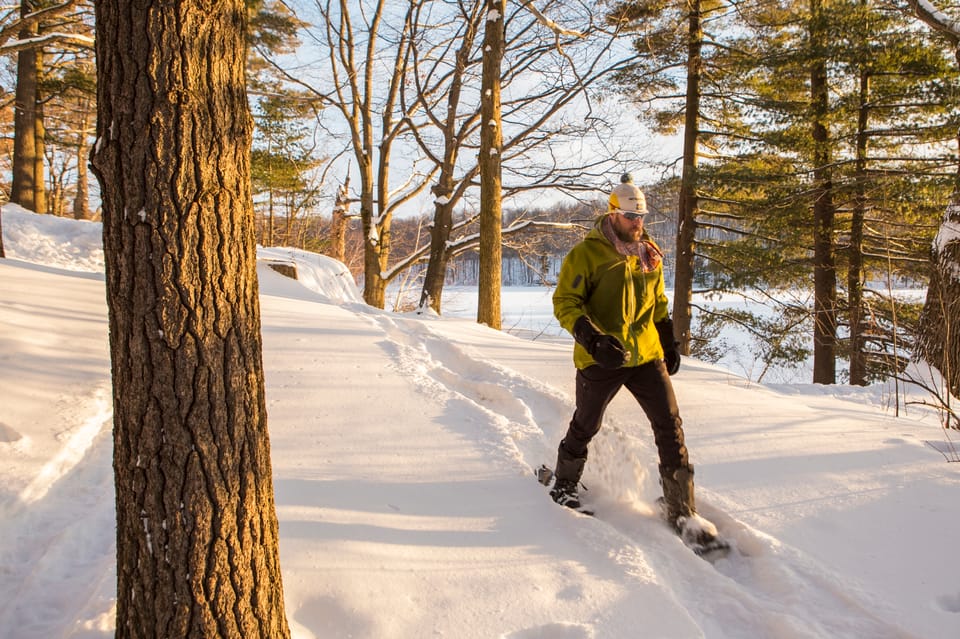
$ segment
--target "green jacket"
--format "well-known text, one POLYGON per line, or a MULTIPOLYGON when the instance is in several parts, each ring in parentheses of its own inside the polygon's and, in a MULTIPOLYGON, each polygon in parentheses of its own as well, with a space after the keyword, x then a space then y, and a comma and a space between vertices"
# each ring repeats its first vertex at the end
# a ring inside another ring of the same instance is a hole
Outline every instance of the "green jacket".
MULTIPOLYGON (((647 244, 655 256, 654 264, 645 269, 638 257, 621 255, 600 229, 605 215, 599 218, 594 227, 583 240, 571 250, 564 260, 553 297, 554 314, 563 328, 572 334, 574 324, 580 316, 587 315, 600 330, 619 339, 630 355, 624 366, 637 366, 664 357, 655 323, 668 318, 668 301, 665 295, 661 255, 659 248, 644 231, 641 241, 647 244)), ((583 346, 576 344, 574 350, 574 363, 579 370, 596 363, 583 346)))

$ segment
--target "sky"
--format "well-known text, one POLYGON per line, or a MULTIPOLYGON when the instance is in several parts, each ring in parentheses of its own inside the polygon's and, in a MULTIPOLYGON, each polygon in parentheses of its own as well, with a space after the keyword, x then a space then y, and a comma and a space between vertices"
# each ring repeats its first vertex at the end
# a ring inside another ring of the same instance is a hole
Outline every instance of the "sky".
MULTIPOLYGON (((697 480, 698 508, 735 547, 730 556, 712 563, 694 555, 656 515, 656 458, 649 426, 625 392, 616 398, 589 455, 582 494, 597 516, 583 516, 552 503, 533 470, 552 461, 573 407, 572 341, 568 337, 528 340, 479 325, 469 319, 394 313, 366 307, 344 266, 328 258, 291 249, 259 249, 259 264, 266 387, 286 611, 293 637, 560 639, 661 638, 692 639, 953 639, 960 628, 960 555, 958 551, 960 464, 952 440, 918 388, 758 384, 732 370, 686 358, 674 380, 697 480), (295 262, 300 279, 287 279, 269 267, 269 261, 295 262)), ((0 265, 0 639, 112 638, 116 587, 111 388, 100 224, 37 215, 8 205, 1 210, 6 257, 0 265)), ((522 295, 506 298, 522 308, 522 295)))

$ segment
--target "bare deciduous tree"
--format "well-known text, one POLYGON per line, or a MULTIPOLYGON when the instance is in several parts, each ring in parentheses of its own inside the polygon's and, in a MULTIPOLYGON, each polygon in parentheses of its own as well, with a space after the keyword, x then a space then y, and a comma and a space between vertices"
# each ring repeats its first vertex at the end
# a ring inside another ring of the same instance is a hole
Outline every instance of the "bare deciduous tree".
POLYGON ((422 177, 414 168, 397 189, 391 189, 391 163, 395 146, 408 130, 408 117, 419 108, 419 102, 398 108, 399 91, 407 78, 406 62, 410 41, 410 19, 422 0, 411 2, 401 10, 382 0, 378 0, 361 8, 346 0, 316 0, 315 4, 324 24, 311 35, 324 52, 329 81, 324 87, 314 85, 302 72, 296 76, 286 74, 287 79, 302 86, 338 114, 349 138, 359 177, 359 206, 364 238, 364 300, 377 308, 384 308, 387 280, 384 276, 389 263, 391 248, 390 229, 395 209, 426 188, 432 173, 422 177))
MULTIPOLYGON (((564 26, 550 19, 531 2, 521 2, 504 17, 504 60, 499 74, 502 90, 498 125, 501 139, 496 157, 499 162, 501 200, 507 201, 515 195, 533 192, 575 194, 602 186, 628 162, 608 139, 614 137, 614 118, 596 108, 590 92, 632 58, 628 52, 616 50, 616 33, 594 18, 595 8, 576 1, 551 6, 551 11, 563 16, 564 26), (606 149, 608 155, 590 153, 590 147, 606 149), (572 151, 578 144, 588 149, 572 151)), ((481 134, 492 129, 490 118, 481 115, 481 99, 487 91, 476 92, 487 47, 478 41, 491 12, 487 2, 458 3, 460 13, 435 25, 424 19, 416 19, 410 69, 413 81, 406 86, 411 95, 403 100, 406 104, 421 99, 420 119, 411 121, 411 129, 427 159, 438 167, 436 183, 432 186, 434 214, 431 230, 431 249, 420 302, 421 310, 429 306, 439 314, 445 274, 454 252, 476 244, 458 233, 469 225, 453 223, 455 209, 464 208, 477 201, 468 199, 489 153, 479 149, 481 134)), ((516 230, 516 219, 501 229, 501 235, 512 235, 516 230)))

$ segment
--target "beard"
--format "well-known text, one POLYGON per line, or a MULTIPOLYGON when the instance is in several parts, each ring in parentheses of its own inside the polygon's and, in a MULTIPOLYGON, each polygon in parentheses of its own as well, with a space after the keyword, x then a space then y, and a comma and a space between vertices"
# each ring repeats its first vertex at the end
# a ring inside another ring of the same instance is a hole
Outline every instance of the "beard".
POLYGON ((626 243, 631 243, 639 241, 642 236, 642 225, 635 225, 631 223, 623 224, 623 221, 618 219, 612 226, 615 233, 619 240, 626 243))

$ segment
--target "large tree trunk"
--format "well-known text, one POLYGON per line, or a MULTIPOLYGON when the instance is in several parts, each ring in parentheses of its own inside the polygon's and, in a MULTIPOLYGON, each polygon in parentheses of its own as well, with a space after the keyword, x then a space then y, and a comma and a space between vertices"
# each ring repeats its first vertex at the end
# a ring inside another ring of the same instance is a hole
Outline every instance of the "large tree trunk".
POLYGON ((245 92, 245 4, 240 0, 163 2, 159 0, 96 0, 98 120, 92 166, 101 183, 114 402, 114 460, 117 519, 117 637, 289 637, 282 592, 265 403, 249 152, 252 128, 245 92))
POLYGON ((674 282, 673 321, 674 331, 681 353, 690 355, 692 293, 695 267, 697 217, 699 206, 697 194, 698 189, 699 119, 703 32, 700 0, 692 0, 689 6, 689 21, 687 73, 682 179, 679 197, 676 261, 674 282))
MULTIPOLYGON (((835 210, 832 198, 832 173, 830 169, 830 143, 828 131, 825 124, 829 115, 829 104, 826 63, 821 59, 813 60, 811 71, 811 98, 814 177, 813 193, 814 243, 814 358, 813 383, 835 384, 836 332, 836 269, 834 260, 833 239, 835 210)), ((823 11, 819 0, 811 0, 811 46, 814 51, 822 48, 825 35, 823 11)))
POLYGON ((501 159, 502 143, 500 77, 505 44, 505 0, 487 0, 487 14, 483 44, 480 160, 481 192, 478 311, 477 321, 499 330, 501 326, 502 211, 501 188, 501 159))

